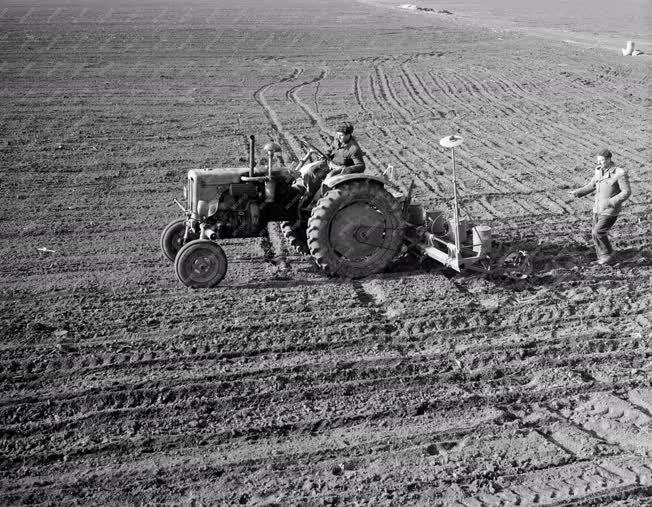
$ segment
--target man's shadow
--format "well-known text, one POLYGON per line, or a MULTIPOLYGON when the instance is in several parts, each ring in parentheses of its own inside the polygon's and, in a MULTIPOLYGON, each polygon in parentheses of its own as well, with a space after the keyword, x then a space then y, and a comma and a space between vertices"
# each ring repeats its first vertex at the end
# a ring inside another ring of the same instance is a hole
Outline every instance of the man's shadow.
POLYGON ((628 278, 630 277, 621 271, 640 268, 649 268, 652 264, 652 256, 650 251, 639 248, 628 248, 616 252, 613 262, 607 265, 597 265, 594 247, 588 243, 570 242, 541 242, 533 240, 519 240, 508 242, 493 242, 491 258, 486 271, 470 265, 469 270, 485 276, 499 286, 516 290, 535 287, 549 287, 565 282, 596 280, 608 275, 611 279, 628 278))

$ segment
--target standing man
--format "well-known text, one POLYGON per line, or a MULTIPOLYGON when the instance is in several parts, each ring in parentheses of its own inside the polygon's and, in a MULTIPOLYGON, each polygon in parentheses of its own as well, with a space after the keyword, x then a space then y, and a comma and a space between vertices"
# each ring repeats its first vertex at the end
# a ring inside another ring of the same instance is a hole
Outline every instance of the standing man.
POLYGON ((596 192, 593 210, 593 221, 592 236, 596 251, 598 265, 609 264, 613 258, 613 250, 608 238, 608 232, 616 221, 621 210, 623 202, 629 198, 631 193, 627 171, 615 165, 612 160, 612 153, 607 149, 603 149, 597 155, 598 165, 595 169, 594 175, 590 182, 585 186, 570 192, 573 197, 581 197, 596 192))
POLYGON ((334 140, 326 154, 327 160, 304 166, 301 170, 301 175, 295 180, 293 187, 302 192, 306 192, 310 195, 314 194, 322 181, 328 177, 340 174, 361 173, 365 170, 364 154, 353 135, 353 125, 347 122, 336 127, 334 140))

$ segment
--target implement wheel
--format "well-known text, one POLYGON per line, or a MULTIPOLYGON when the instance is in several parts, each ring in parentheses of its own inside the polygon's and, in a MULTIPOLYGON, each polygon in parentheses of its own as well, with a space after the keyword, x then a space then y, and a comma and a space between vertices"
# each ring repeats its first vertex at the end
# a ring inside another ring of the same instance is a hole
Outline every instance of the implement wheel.
POLYGON ((186 219, 181 218, 169 223, 163 231, 160 240, 160 244, 162 252, 169 260, 174 261, 177 254, 183 245, 186 226, 186 219))
POLYGON ((389 266, 401 248, 404 234, 402 226, 400 207, 392 195, 379 184, 362 181, 356 181, 329 191, 321 198, 313 209, 308 224, 308 245, 312 256, 319 267, 328 274, 351 278, 360 278, 382 271, 389 266))
POLYGON ((193 288, 210 288, 216 286, 224 277, 226 273, 228 264, 226 256, 222 248, 215 242, 208 240, 195 240, 188 243, 181 248, 178 253, 175 260, 175 270, 178 278, 185 286, 193 288))

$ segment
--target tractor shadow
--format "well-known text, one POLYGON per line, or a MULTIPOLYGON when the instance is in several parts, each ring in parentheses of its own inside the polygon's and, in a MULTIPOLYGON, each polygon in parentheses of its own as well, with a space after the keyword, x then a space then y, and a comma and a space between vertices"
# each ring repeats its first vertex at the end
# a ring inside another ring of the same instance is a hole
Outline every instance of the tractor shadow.
MULTIPOLYGON (((639 248, 630 248, 618 251, 612 264, 603 266, 597 264, 593 246, 586 243, 575 243, 545 242, 533 240, 522 240, 510 242, 493 242, 491 260, 475 265, 471 265, 459 272, 445 266, 428 257, 421 257, 409 251, 400 255, 385 273, 368 277, 394 278, 418 276, 425 274, 439 275, 455 281, 462 290, 465 282, 483 278, 500 288, 516 291, 550 287, 563 283, 594 281, 607 277, 613 280, 630 278, 631 274, 622 272, 639 269, 646 270, 652 265, 652 251, 639 248)), ((273 266, 288 266, 287 275, 261 281, 223 286, 224 289, 277 289, 307 286, 324 286, 356 283, 356 280, 326 276, 312 263, 309 256, 296 255, 260 259, 260 262, 269 263, 273 266)))
POLYGON ((323 273, 313 262, 309 255, 268 255, 262 258, 248 259, 247 262, 259 264, 260 263, 269 265, 273 273, 273 278, 257 281, 221 285, 223 290, 259 289, 280 289, 306 286, 313 287, 319 287, 348 284, 356 285, 357 282, 377 278, 395 278, 416 276, 428 273, 442 275, 448 278, 452 278, 460 275, 455 271, 446 267, 429 258, 419 258, 411 253, 404 253, 398 257, 387 271, 361 279, 330 277, 323 273))
POLYGON ((599 265, 596 261, 596 256, 593 246, 588 244, 568 242, 564 243, 534 241, 530 240, 494 244, 491 259, 486 270, 470 266, 467 271, 475 271, 474 276, 484 276, 498 287, 518 291, 536 288, 549 288, 561 284, 583 283, 608 278, 612 280, 627 279, 632 276, 626 272, 638 269, 648 269, 652 264, 652 256, 650 251, 639 248, 628 248, 616 252, 613 262, 607 265, 599 265))

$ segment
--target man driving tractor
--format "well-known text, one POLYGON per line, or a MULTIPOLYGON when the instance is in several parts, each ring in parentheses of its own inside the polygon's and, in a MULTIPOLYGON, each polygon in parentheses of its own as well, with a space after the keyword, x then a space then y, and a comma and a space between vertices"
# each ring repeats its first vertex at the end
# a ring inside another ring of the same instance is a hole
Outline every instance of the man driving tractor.
MULTIPOLYGON (((352 135, 354 128, 352 124, 346 122, 337 126, 335 138, 329 150, 323 154, 327 158, 318 163, 314 163, 303 166, 300 171, 301 175, 296 179, 292 187, 304 193, 306 192, 310 195, 314 194, 322 181, 328 177, 340 174, 361 173, 365 170, 364 154, 356 140, 352 135)), ((316 150, 310 150, 307 156, 317 153, 316 150)))

